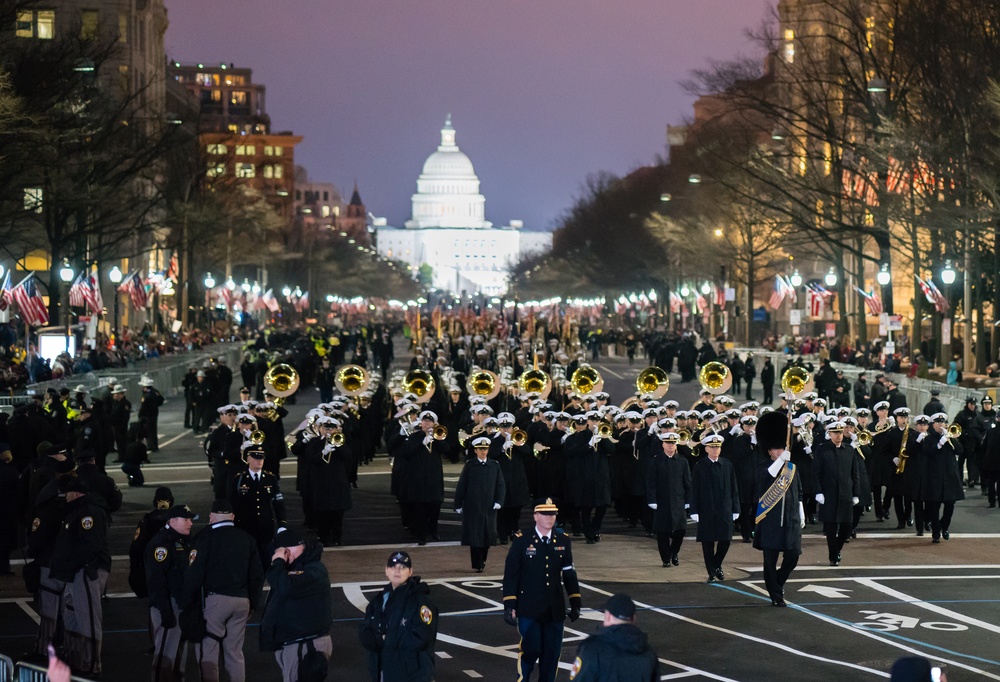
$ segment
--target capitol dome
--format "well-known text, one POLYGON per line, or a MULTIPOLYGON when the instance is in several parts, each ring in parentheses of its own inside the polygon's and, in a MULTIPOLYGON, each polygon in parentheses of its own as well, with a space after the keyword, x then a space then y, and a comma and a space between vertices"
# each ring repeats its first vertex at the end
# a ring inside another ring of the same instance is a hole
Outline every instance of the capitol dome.
POLYGON ((441 142, 436 151, 427 158, 417 182, 417 193, 412 196, 412 219, 406 222, 405 227, 413 229, 440 228, 461 228, 480 229, 493 227, 491 222, 485 220, 485 198, 480 192, 480 182, 469 157, 460 150, 455 141, 456 133, 449 114, 441 131, 441 142))

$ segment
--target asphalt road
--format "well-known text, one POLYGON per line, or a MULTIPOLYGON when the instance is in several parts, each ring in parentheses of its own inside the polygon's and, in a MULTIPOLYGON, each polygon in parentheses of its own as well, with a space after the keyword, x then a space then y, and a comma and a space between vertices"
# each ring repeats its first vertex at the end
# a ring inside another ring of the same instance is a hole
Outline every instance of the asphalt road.
MULTIPOLYGON (((806 550, 788 588, 789 609, 773 609, 763 594, 758 557, 748 546, 735 544, 726 565, 730 578, 723 584, 703 585, 697 545, 689 539, 682 552, 682 567, 663 572, 651 542, 609 513, 605 526, 605 541, 595 546, 574 545, 586 606, 597 609, 610 592, 627 591, 643 606, 638 619, 662 661, 664 679, 760 680, 769 678, 823 680, 885 678, 893 659, 914 651, 946 661, 950 680, 1000 679, 1000 656, 996 652, 999 565, 995 565, 996 520, 1000 515, 975 494, 957 506, 951 542, 931 546, 929 537, 913 538, 912 530, 894 531, 868 517, 862 520, 859 539, 845 549, 845 567, 825 567, 825 548, 816 527, 807 527, 806 550)), ((466 550, 456 546, 461 527, 448 499, 442 507, 441 541, 418 549, 400 523, 395 502, 389 494, 389 466, 384 456, 362 469, 345 525, 345 547, 326 550, 324 557, 334 582, 334 648, 330 680, 366 680, 365 653, 358 645, 357 626, 369 593, 383 583, 384 558, 395 547, 410 548, 441 612, 437 680, 515 680, 517 633, 501 621, 499 580, 506 548, 494 548, 484 575, 470 574, 466 550)), ((143 680, 149 664, 146 603, 126 591, 127 549, 136 523, 149 508, 156 485, 170 485, 177 501, 188 504, 206 519, 212 496, 205 459, 198 440, 182 427, 182 400, 169 399, 160 416, 161 450, 145 469, 146 488, 127 488, 122 473, 114 472, 126 498, 111 530, 111 547, 116 559, 105 604, 104 680, 143 680)), ((0 652, 15 658, 31 646, 37 616, 18 578, 0 578, 0 652)), ((597 364, 615 403, 630 395, 641 363, 629 368, 624 360, 612 359, 597 364)), ((276 681, 281 678, 272 657, 257 650, 256 626, 252 622, 245 647, 249 680, 276 681)), ((585 611, 584 618, 568 627, 561 664, 568 670, 579 639, 596 629, 599 612, 585 611)), ((302 525, 301 503, 294 491, 294 462, 286 460, 281 471, 292 525, 302 525)), ((318 398, 318 392, 302 391, 285 424, 290 431, 318 398)), ((668 395, 687 407, 697 398, 698 385, 674 383, 668 395)), ((450 498, 460 471, 459 465, 445 465, 446 497, 450 498)))

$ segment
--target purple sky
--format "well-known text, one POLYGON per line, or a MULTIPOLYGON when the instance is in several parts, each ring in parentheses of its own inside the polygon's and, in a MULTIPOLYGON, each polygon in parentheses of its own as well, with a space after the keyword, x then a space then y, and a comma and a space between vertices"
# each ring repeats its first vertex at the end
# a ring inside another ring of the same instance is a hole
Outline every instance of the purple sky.
POLYGON ((549 229, 572 201, 587 173, 605 170, 621 175, 665 152, 665 125, 684 121, 692 103, 677 84, 695 67, 748 51, 743 29, 758 26, 770 3, 765 0, 352 0, 166 0, 170 22, 166 38, 168 56, 183 63, 230 63, 254 69, 254 80, 267 85, 267 105, 274 130, 291 130, 305 137, 295 156, 314 181, 333 181, 348 197, 355 178, 368 209, 399 227, 410 215, 410 198, 424 159, 435 149, 446 113, 453 114, 459 146, 472 158, 486 198, 487 218, 499 225, 520 217, 528 229, 549 229))

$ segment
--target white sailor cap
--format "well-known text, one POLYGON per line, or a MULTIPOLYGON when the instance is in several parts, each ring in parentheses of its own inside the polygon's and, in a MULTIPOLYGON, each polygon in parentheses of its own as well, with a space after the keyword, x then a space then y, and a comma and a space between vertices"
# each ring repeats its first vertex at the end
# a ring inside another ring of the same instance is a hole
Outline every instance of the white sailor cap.
POLYGON ((858 427, 858 422, 855 418, 850 416, 846 416, 841 419, 846 426, 858 427))
POLYGON ((437 415, 432 411, 426 410, 421 412, 418 419, 422 421, 425 420, 437 423, 438 419, 437 415))
POLYGON ((656 408, 647 408, 642 411, 641 416, 644 418, 652 417, 656 417, 656 408))
POLYGON ((663 407, 670 409, 675 409, 675 410, 679 408, 679 403, 674 400, 669 400, 663 403, 663 407))
POLYGON ((237 406, 233 404, 227 404, 216 409, 219 414, 226 414, 228 413, 237 414, 239 411, 237 406))
POLYGON ((663 431, 658 434, 659 439, 664 442, 679 443, 681 439, 679 435, 675 432, 671 431, 663 431))
POLYGON ((253 415, 247 414, 241 414, 237 419, 237 423, 248 424, 256 424, 257 419, 253 415))
POLYGON ((472 440, 472 446, 475 448, 481 447, 486 448, 490 447, 491 440, 489 437, 480 436, 472 440))
POLYGON ((701 440, 701 444, 705 446, 721 446, 724 442, 723 436, 716 434, 711 434, 706 436, 701 440))
POLYGON ((739 419, 741 415, 741 411, 737 409, 731 409, 723 413, 727 418, 734 419, 739 419))
POLYGON ((887 401, 880 401, 874 405, 873 409, 874 411, 887 410, 890 408, 890 403, 887 401))
POLYGON ((845 427, 845 422, 838 420, 832 420, 826 424, 825 428, 827 432, 842 432, 845 427))
POLYGON ((497 427, 498 425, 497 419, 491 416, 486 418, 483 422, 483 426, 488 427, 497 427))
POLYGON ((893 415, 897 417, 907 417, 911 414, 909 408, 905 407, 900 407, 893 411, 893 415))
POLYGON ((939 412, 934 414, 930 416, 931 421, 937 423, 946 423, 950 420, 947 414, 943 412, 939 412))
POLYGON ((806 392, 802 397, 805 401, 810 401, 814 400, 818 398, 818 394, 815 392, 806 392))
POLYGON ((476 405, 469 410, 473 414, 484 414, 493 415, 493 409, 487 405, 476 405))
POLYGON ((807 424, 814 420, 814 415, 811 413, 805 412, 794 418, 792 423, 795 427, 800 427, 807 424))
POLYGON ((701 420, 706 421, 714 420, 719 414, 713 410, 706 410, 702 412, 701 411, 700 416, 701 420))
POLYGON ((914 423, 921 425, 929 425, 932 421, 930 417, 926 415, 921 414, 914 417, 914 423))
POLYGON ((587 420, 591 420, 598 421, 601 419, 601 413, 595 410, 589 410, 583 415, 587 420))
POLYGON ((739 421, 740 425, 747 426, 754 426, 758 423, 758 418, 751 415, 742 417, 739 421))

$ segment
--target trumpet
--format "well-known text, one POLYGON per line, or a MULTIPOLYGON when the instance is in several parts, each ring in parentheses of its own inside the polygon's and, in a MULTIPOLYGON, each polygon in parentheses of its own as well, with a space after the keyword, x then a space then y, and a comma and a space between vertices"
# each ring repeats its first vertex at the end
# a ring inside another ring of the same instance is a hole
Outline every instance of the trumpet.
POLYGON ((528 436, 527 432, 521 429, 514 429, 511 435, 511 441, 513 445, 519 447, 527 444, 528 436))
POLYGON ((432 431, 432 436, 434 440, 443 441, 448 437, 448 431, 447 427, 441 424, 436 424, 432 431))

